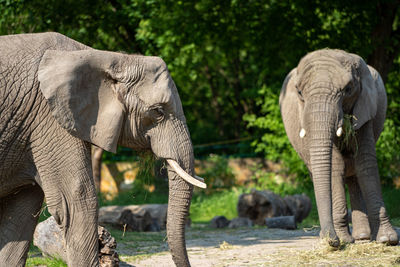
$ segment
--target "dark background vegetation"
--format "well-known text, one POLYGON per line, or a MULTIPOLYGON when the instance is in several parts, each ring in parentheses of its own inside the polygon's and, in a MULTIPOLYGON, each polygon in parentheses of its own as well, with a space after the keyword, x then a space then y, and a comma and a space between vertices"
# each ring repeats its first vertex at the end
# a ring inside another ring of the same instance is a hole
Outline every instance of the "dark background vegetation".
MULTIPOLYGON (((57 31, 92 47, 100 49, 159 56, 164 59, 179 90, 197 157, 206 157, 211 153, 219 155, 223 165, 223 156, 256 156, 282 163, 286 175, 294 175, 305 187, 310 187, 306 169, 288 142, 280 116, 278 101, 280 87, 286 75, 307 52, 322 48, 337 48, 358 54, 381 73, 388 92, 388 109, 385 129, 378 143, 378 158, 382 180, 385 186, 393 186, 393 180, 399 176, 400 148, 400 49, 399 1, 387 0, 347 0, 335 1, 313 0, 266 1, 256 0, 202 0, 196 1, 182 0, 68 0, 0 0, 0 35, 52 31, 57 31)), ((104 159, 111 160, 131 158, 133 152, 121 150, 118 157, 107 154, 104 159)), ((261 175, 261 184, 273 186, 265 182, 268 175, 261 175)), ((230 173, 222 170, 222 174, 230 173)))

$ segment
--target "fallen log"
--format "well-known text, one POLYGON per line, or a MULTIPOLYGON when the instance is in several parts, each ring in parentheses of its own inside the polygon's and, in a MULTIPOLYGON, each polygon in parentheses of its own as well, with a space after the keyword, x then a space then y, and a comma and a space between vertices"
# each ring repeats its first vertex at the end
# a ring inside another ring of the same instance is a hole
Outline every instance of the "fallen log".
POLYGON ((147 204, 143 205, 114 206, 108 206, 100 208, 99 213, 99 225, 111 225, 115 227, 122 228, 134 231, 158 231, 166 229, 167 211, 167 204, 147 204))
POLYGON ((283 216, 288 216, 292 215, 295 216, 296 222, 300 222, 307 217, 311 209, 311 201, 305 194, 299 195, 287 196, 284 198, 268 190, 264 191, 253 190, 248 194, 242 194, 239 198, 237 208, 239 217, 244 217, 248 218, 258 225, 265 225, 265 219, 268 218, 283 216))
POLYGON ((295 221, 295 216, 280 216, 278 217, 267 218, 266 217, 265 222, 268 228, 277 228, 291 230, 297 229, 296 220, 295 221))

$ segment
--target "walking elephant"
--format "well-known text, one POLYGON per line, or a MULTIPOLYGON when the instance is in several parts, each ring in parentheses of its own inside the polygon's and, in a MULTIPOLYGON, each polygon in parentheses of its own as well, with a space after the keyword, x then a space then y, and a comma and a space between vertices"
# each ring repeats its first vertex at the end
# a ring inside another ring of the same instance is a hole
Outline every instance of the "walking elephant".
POLYGON ((98 208, 95 188, 92 176, 90 143, 108 151, 115 152, 118 145, 140 150, 150 150, 158 157, 168 161, 169 193, 167 232, 169 246, 176 266, 189 266, 185 243, 185 222, 191 200, 193 184, 204 188, 205 184, 200 177, 195 178, 193 150, 180 99, 175 85, 163 60, 159 58, 95 50, 57 33, 41 33, 4 36, 0 37, 0 254, 0 266, 23 266, 44 196, 50 212, 60 226, 65 236, 69 266, 98 266, 98 251, 97 230, 98 208))
POLYGON ((378 72, 367 64, 359 56, 339 50, 323 49, 308 54, 300 60, 298 66, 287 75, 280 93, 280 107, 284 124, 289 140, 309 169, 313 182, 321 228, 320 236, 328 237, 332 246, 339 246, 339 239, 348 242, 354 242, 353 237, 360 239, 371 238, 377 241, 393 245, 398 243, 398 237, 391 225, 383 202, 376 156, 375 144, 383 128, 387 103, 385 88, 378 72), (353 236, 349 235, 345 191, 345 182, 348 186, 352 208, 353 236))

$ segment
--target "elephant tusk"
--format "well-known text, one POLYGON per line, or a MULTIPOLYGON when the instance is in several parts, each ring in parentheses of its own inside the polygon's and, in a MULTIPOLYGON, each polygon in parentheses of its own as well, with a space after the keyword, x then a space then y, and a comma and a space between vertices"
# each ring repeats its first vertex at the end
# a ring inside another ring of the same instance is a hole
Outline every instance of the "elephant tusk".
POLYGON ((341 127, 339 127, 336 133, 336 134, 339 138, 341 136, 343 132, 343 128, 341 127))
POLYGON ((304 138, 306 134, 306 132, 304 128, 302 128, 299 134, 300 138, 304 138))
POLYGON ((193 177, 183 170, 176 161, 171 159, 167 159, 168 164, 173 168, 176 173, 186 181, 191 184, 197 186, 201 188, 205 188, 208 186, 204 183, 204 179, 200 177, 196 176, 195 175, 196 178, 193 177))

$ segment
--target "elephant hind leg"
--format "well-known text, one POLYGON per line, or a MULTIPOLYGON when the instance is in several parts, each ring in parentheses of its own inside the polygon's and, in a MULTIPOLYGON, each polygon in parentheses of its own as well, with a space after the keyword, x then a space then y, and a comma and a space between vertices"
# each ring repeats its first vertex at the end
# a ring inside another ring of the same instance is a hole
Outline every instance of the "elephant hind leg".
POLYGON ((352 235, 355 240, 370 240, 370 228, 364 199, 363 199, 361 191, 357 181, 357 176, 352 176, 347 178, 346 179, 346 183, 348 187, 352 212, 352 220, 353 228, 352 235))
POLYGON ((34 186, 25 187, 16 193, 0 199, 0 266, 25 266, 28 251, 35 227, 38 220, 40 211, 43 201, 44 194, 39 185, 32 185, 34 186))

